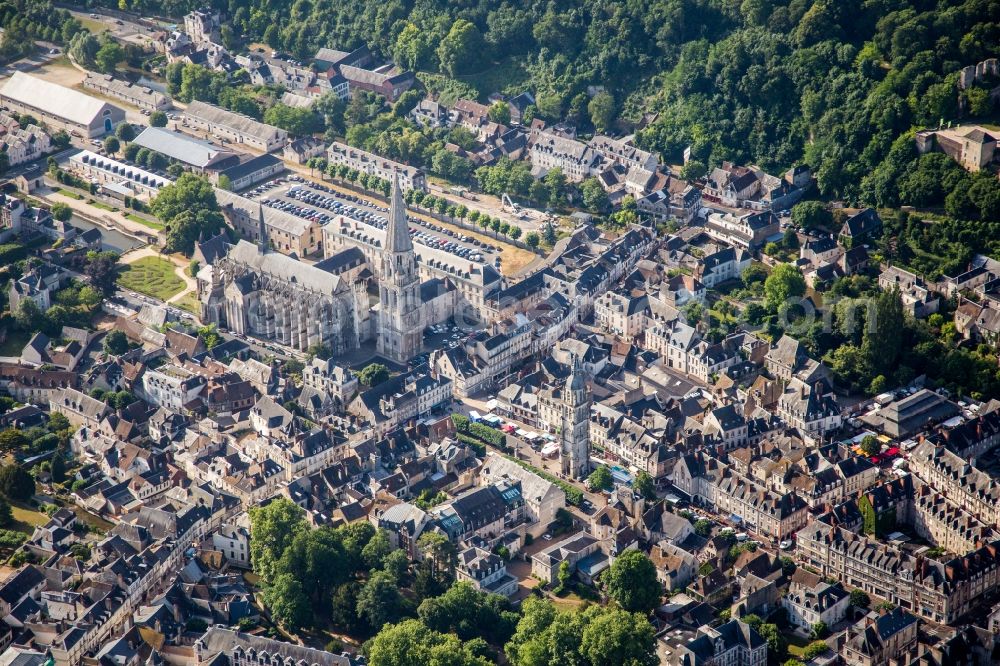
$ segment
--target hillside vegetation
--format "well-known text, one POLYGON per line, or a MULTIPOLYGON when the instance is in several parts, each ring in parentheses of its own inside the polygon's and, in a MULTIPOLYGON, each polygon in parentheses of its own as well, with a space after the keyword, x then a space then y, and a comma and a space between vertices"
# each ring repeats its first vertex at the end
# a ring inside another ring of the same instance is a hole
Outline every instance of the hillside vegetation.
MULTIPOLYGON (((216 4, 233 16, 226 28, 305 59, 322 45, 347 50, 363 44, 412 68, 476 82, 475 73, 484 73, 494 85, 505 80, 490 68, 494 60, 510 71, 515 90, 526 87, 537 92, 539 115, 552 119, 567 117, 587 123, 587 90, 603 86, 633 120, 644 111, 659 111, 659 119, 639 135, 642 143, 674 161, 689 144, 696 159, 711 163, 724 159, 751 161, 776 170, 804 160, 816 169, 822 192, 859 199, 877 196, 875 182, 861 183, 887 157, 894 138, 914 126, 958 117, 957 70, 1000 52, 1000 3, 996 0, 939 1, 873 0, 578 0, 528 1, 363 0, 347 3, 330 0, 234 0, 216 4)), ((179 15, 200 2, 138 0, 134 10, 179 15)), ((964 92, 972 111, 988 114, 991 110, 980 89, 964 92)))

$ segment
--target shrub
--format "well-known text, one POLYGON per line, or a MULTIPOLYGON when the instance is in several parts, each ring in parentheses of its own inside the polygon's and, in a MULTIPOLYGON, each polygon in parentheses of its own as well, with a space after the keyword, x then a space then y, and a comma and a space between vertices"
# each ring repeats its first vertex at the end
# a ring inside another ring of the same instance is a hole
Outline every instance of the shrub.
POLYGON ((505 448, 506 442, 506 438, 503 433, 489 426, 479 423, 470 423, 468 429, 469 433, 474 436, 497 448, 505 448))
POLYGON ((486 446, 479 440, 463 433, 458 433, 457 436, 458 441, 471 447, 478 455, 483 456, 486 454, 486 446))
POLYGON ((5 530, 0 530, 0 548, 11 549, 15 549, 22 545, 27 538, 28 535, 17 531, 3 529, 5 530))
POLYGON ((830 650, 829 646, 823 640, 816 640, 805 647, 802 656, 807 661, 823 654, 830 650))

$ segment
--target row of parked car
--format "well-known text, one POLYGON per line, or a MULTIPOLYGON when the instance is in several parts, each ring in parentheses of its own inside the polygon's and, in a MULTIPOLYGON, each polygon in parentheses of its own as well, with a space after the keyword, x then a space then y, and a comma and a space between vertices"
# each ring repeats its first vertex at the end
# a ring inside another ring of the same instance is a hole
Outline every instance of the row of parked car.
MULTIPOLYGON (((287 193, 287 197, 316 208, 327 210, 335 214, 346 216, 383 230, 388 226, 387 218, 379 213, 387 212, 385 208, 371 205, 356 206, 351 203, 361 203, 357 196, 337 193, 333 197, 323 190, 330 190, 324 186, 310 186, 292 187, 287 193), (348 203, 342 200, 347 199, 348 203)), ((473 262, 484 263, 484 257, 478 249, 425 232, 411 226, 409 232, 412 238, 423 245, 450 253, 473 262)), ((306 209, 286 201, 265 199, 264 203, 306 218, 324 223, 332 219, 329 215, 306 209)), ((410 223, 425 224, 422 220, 410 219, 410 223)), ((445 229, 451 236, 457 236, 451 229, 445 229)), ((467 237, 463 237, 458 240, 472 240, 467 237)))
POLYGON ((289 189, 286 196, 314 207, 330 211, 335 214, 344 215, 384 229, 387 219, 376 213, 377 208, 371 207, 361 207, 350 205, 339 199, 325 195, 309 187, 297 187, 289 189))
MULTIPOLYGON (((431 231, 451 237, 478 248, 482 251, 489 252, 499 252, 500 248, 442 225, 431 222, 418 218, 411 218, 410 222, 431 231)), ((357 196, 338 192, 327 186, 319 184, 310 183, 309 188, 315 190, 334 195, 339 199, 355 203, 362 203, 367 207, 387 214, 388 208, 372 204, 357 196)))
POLYGON ((278 199, 262 199, 262 204, 294 215, 298 217, 322 224, 326 223, 333 219, 331 215, 317 211, 316 210, 278 199))
POLYGON ((499 252, 500 248, 497 247, 471 236, 463 234, 448 227, 418 218, 411 220, 417 224, 437 233, 441 233, 447 236, 452 237, 481 249, 482 251, 491 252, 499 252))

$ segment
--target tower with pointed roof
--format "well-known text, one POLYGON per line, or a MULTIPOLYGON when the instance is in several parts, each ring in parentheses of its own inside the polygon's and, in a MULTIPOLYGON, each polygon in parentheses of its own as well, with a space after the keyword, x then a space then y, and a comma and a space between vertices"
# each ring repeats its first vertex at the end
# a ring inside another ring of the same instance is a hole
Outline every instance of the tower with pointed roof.
POLYGON ((394 173, 386 238, 378 274, 379 280, 380 308, 378 322, 377 352, 390 359, 402 362, 407 361, 419 352, 422 340, 420 309, 420 282, 415 251, 410 237, 405 207, 397 173, 394 173))
POLYGON ((592 401, 584 371, 577 356, 573 354, 570 373, 567 378, 562 397, 562 412, 560 462, 563 474, 573 479, 582 480, 589 474, 590 434, 589 430, 591 405, 592 401))
POLYGON ((268 252, 270 245, 269 240, 267 237, 267 231, 264 216, 264 209, 262 204, 258 204, 258 228, 257 232, 258 238, 258 245, 262 254, 268 252))

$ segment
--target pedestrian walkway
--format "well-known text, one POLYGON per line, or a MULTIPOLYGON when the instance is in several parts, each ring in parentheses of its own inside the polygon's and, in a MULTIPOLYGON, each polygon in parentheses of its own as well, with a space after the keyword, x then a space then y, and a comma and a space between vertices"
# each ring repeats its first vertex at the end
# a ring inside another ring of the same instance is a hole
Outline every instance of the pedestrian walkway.
POLYGON ((156 231, 150 227, 129 219, 122 214, 104 210, 90 204, 83 200, 67 196, 51 188, 48 192, 38 193, 46 199, 52 202, 65 203, 77 213, 89 220, 101 225, 108 226, 133 235, 148 242, 152 242, 156 237, 156 231))
POLYGON ((174 303, 182 299, 188 294, 192 292, 197 293, 197 281, 187 273, 187 269, 189 264, 185 263, 183 259, 175 255, 163 254, 148 246, 133 250, 123 255, 120 260, 122 264, 131 264, 145 257, 154 257, 169 261, 174 264, 174 271, 177 276, 185 282, 186 288, 166 301, 168 303, 174 303))

